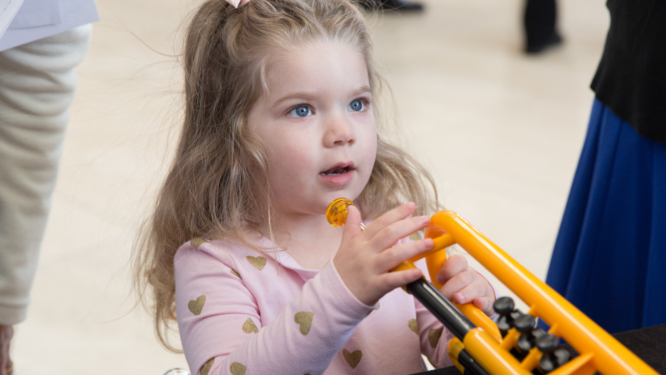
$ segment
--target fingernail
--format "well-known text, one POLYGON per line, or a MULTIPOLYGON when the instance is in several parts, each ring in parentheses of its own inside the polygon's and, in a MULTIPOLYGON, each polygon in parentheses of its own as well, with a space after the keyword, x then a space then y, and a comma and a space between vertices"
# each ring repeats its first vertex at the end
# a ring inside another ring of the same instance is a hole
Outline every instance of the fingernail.
POLYGON ((424 242, 426 249, 432 249, 434 246, 434 241, 432 239, 428 238, 424 240, 424 242))

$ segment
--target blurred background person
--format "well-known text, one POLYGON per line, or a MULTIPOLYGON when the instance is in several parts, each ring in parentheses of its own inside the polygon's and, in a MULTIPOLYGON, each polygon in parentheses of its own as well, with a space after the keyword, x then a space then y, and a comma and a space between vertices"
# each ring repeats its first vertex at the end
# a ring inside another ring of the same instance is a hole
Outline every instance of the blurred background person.
POLYGON ((586 138, 561 224, 548 272, 547 283, 610 333, 614 333, 666 323, 666 186, 666 2, 655 0, 607 0, 611 21, 602 57, 591 85, 596 97, 594 101, 586 138))
POLYGON ((13 335, 13 326, 26 319, 30 291, 36 270, 40 245, 44 233, 55 183, 62 144, 76 85, 75 67, 83 60, 89 46, 92 28, 90 23, 98 20, 94 0, 25 0, 0 40, 0 375, 13 374, 13 364, 9 357, 10 342, 13 335))
POLYGON ((424 10, 423 4, 419 2, 404 0, 360 0, 361 5, 368 10, 384 10, 404 12, 419 12, 424 10))

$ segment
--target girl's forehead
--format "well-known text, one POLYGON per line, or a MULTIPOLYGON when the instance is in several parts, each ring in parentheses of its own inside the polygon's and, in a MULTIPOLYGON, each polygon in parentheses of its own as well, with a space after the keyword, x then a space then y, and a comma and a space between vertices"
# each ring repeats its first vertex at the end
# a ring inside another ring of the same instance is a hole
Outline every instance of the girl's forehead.
POLYGON ((266 82, 269 97, 281 96, 293 91, 343 91, 356 90, 360 87, 369 85, 369 79, 367 66, 364 55, 356 48, 347 44, 339 42, 319 42, 292 47, 275 53, 266 69, 266 82))

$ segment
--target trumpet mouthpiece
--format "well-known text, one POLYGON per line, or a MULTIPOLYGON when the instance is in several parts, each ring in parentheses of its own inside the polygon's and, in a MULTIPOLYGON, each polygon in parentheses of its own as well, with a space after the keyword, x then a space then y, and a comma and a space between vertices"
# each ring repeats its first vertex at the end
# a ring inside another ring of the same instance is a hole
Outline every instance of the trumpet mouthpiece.
POLYGON ((328 207, 326 211, 326 216, 327 220, 332 226, 337 227, 342 227, 345 225, 348 212, 347 207, 354 204, 352 201, 346 198, 338 198, 333 201, 328 207))

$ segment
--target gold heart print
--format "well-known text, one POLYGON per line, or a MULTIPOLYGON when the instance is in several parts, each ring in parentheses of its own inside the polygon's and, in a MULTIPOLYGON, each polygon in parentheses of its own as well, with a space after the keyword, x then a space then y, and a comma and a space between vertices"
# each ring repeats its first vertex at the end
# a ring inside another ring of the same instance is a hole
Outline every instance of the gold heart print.
POLYGON ((196 316, 200 315, 204 306, 206 300, 206 296, 205 295, 201 295, 195 300, 190 300, 188 303, 188 307, 191 312, 196 316))
POLYGON ((417 241, 423 239, 418 231, 413 233, 408 237, 413 241, 417 241))
POLYGON ((263 269, 267 262, 266 258, 265 258, 261 256, 256 257, 250 256, 246 257, 250 264, 256 268, 261 271, 263 269))
POLYGON ((306 312, 302 311, 295 314, 294 321, 299 324, 300 328, 300 332, 304 335, 308 334, 311 328, 314 312, 306 312))
POLYGON ((428 333, 428 339, 431 347, 434 348, 436 347, 441 336, 443 331, 443 327, 438 329, 431 329, 428 333))
POLYGON ((212 358, 204 364, 201 368, 200 371, 200 375, 208 375, 208 374, 214 363, 214 358, 212 358))
POLYGON ((197 249, 202 244, 207 242, 209 242, 204 239, 200 237, 197 237, 190 240, 190 242, 191 246, 197 249))
POLYGON ((232 274, 240 279, 242 279, 241 275, 235 270, 233 269, 231 269, 230 272, 232 274))
POLYGON ((418 335, 418 323, 416 319, 410 319, 408 322, 408 326, 412 331, 418 335))
POLYGON ((246 333, 250 334, 251 333, 258 333, 258 329, 254 322, 253 322, 251 318, 248 318, 244 323, 242 327, 242 330, 246 333))
POLYGON ((234 375, 245 375, 246 371, 246 366, 243 365, 237 362, 233 362, 230 366, 230 372, 234 375))
POLYGON ((356 350, 350 353, 347 349, 343 349, 343 356, 346 361, 352 368, 353 370, 359 364, 362 358, 362 354, 361 350, 356 350))

